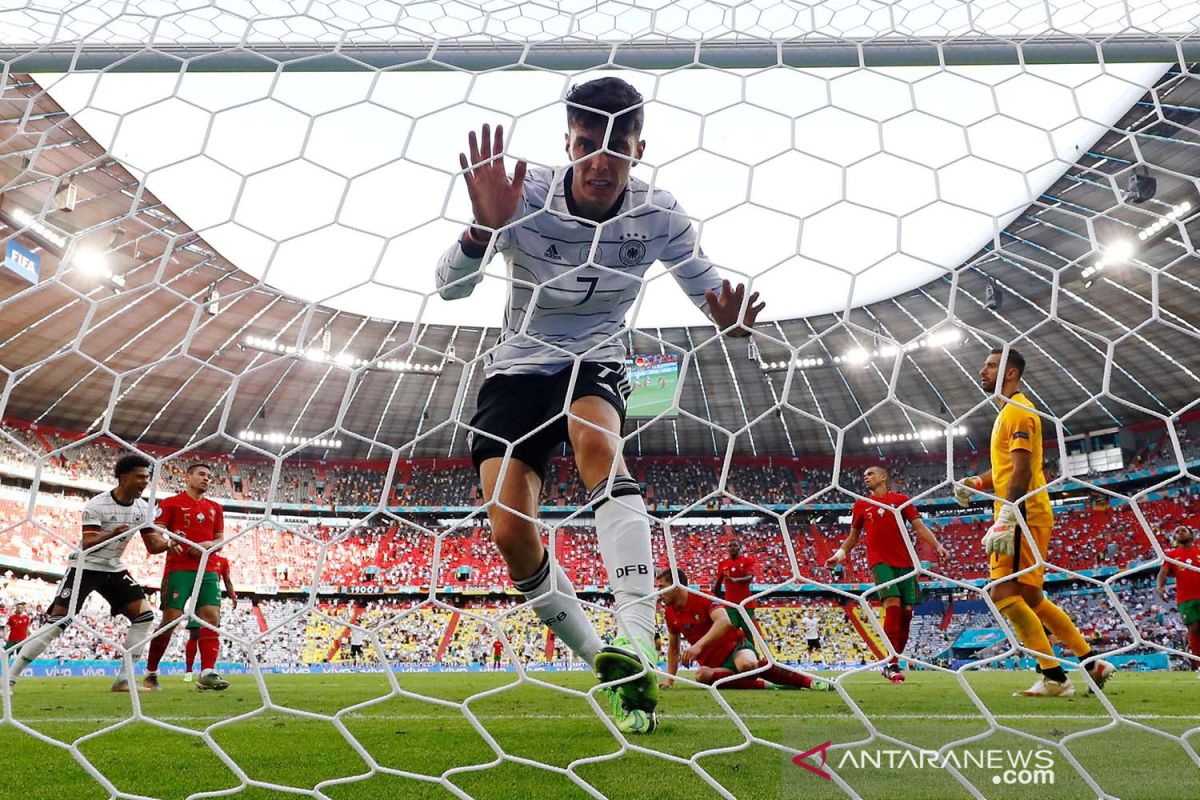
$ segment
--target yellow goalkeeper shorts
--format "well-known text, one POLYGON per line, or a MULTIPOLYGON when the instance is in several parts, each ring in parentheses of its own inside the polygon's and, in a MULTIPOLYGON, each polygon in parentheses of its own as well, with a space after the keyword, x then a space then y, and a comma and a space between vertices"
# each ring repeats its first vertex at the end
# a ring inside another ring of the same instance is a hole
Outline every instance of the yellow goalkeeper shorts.
POLYGON ((1031 552, 1028 540, 1019 527, 1017 532, 1014 555, 990 554, 990 576, 992 580, 1001 579, 1032 566, 1033 568, 1019 576, 1016 580, 1020 583, 1042 588, 1044 581, 1044 563, 1048 555, 1048 549, 1052 530, 1052 526, 1030 526, 1029 531, 1037 547, 1037 554, 1031 552))

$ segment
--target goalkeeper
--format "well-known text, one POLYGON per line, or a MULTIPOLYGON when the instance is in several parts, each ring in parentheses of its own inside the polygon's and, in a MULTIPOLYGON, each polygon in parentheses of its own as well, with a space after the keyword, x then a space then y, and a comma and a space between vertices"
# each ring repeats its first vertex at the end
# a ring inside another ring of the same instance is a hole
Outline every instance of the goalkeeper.
POLYGON ((955 488, 955 498, 961 506, 968 506, 973 490, 989 492, 998 497, 994 504, 995 520, 982 541, 989 557, 992 601, 1012 626, 1021 645, 1035 653, 1041 678, 1030 688, 1016 694, 1032 697, 1071 697, 1076 691, 1052 650, 1046 631, 1050 631, 1081 660, 1098 689, 1102 686, 1116 669, 1112 664, 1097 657, 1065 611, 1043 595, 1044 571, 1052 531, 1053 517, 1043 467, 1043 438, 1041 421, 1029 397, 1020 390, 1026 361, 1018 351, 1009 348, 1006 362, 1002 349, 992 350, 979 374, 982 388, 989 393, 999 392, 1000 411, 992 429, 990 446, 991 468, 983 475, 964 478, 955 488), (1024 537, 1020 519, 1028 528, 1029 538, 1024 537))
POLYGON ((671 194, 631 177, 630 170, 644 154, 642 96, 627 82, 608 76, 573 87, 567 97, 566 169, 533 168, 519 161, 511 177, 504 170, 502 129, 483 125, 480 139, 471 131, 468 154, 459 155, 475 221, 439 260, 436 279, 442 299, 466 298, 483 279, 484 260, 500 252, 508 263, 508 293, 499 340, 486 354, 484 380, 471 424, 470 447, 486 498, 492 533, 516 586, 555 635, 595 669, 603 682, 621 681, 609 695, 613 713, 621 731, 645 733, 654 730, 657 682, 653 674, 655 615, 649 520, 639 483, 631 477, 622 457, 622 431, 630 386, 625 366, 625 317, 641 293, 645 272, 661 260, 686 294, 724 333, 746 336, 763 305, 722 279, 698 246, 696 231, 671 194), (569 440, 594 511, 599 550, 615 598, 619 637, 605 647, 582 610, 568 576, 542 546, 535 521, 549 456, 569 440))

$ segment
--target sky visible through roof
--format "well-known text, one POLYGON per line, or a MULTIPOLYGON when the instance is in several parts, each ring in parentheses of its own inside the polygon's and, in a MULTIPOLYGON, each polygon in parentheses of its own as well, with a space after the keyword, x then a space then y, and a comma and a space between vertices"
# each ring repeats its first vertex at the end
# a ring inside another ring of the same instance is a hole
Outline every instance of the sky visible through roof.
MULTIPOLYGON (((1060 177, 1165 71, 1161 64, 920 68, 770 70, 746 72, 693 69, 668 73, 612 72, 632 82, 646 96, 645 159, 634 174, 671 191, 702 228, 702 246, 733 277, 748 276, 768 300, 767 319, 797 318, 878 301, 914 288, 963 263, 1060 177)), ((53 98, 185 222, 238 268, 304 300, 381 318, 476 326, 499 324, 505 288, 503 261, 496 259, 471 299, 447 302, 433 294, 435 262, 471 215, 456 159, 470 129, 501 122, 512 132, 508 152, 544 166, 563 164, 564 94, 570 85, 601 73, 501 72, 475 76, 449 72, 290 73, 38 74, 53 98)), ((655 269, 633 323, 640 328, 698 324, 704 319, 661 269, 655 269)))

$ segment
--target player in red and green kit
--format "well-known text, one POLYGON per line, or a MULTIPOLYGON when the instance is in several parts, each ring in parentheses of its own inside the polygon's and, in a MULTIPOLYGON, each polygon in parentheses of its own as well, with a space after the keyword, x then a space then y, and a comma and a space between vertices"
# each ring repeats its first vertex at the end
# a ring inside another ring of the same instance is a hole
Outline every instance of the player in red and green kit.
POLYGON ((1196 545, 1192 530, 1184 525, 1176 529, 1174 538, 1175 548, 1165 551, 1165 556, 1179 563, 1163 562, 1157 577, 1158 594, 1166 602, 1170 602, 1166 585, 1168 576, 1174 574, 1176 582, 1176 602, 1184 624, 1188 632, 1188 649, 1195 658, 1191 663, 1192 669, 1200 672, 1200 548, 1196 545))
POLYGON ((28 633, 32 620, 25 603, 19 602, 15 607, 12 614, 8 616, 6 623, 0 623, 0 627, 5 627, 6 631, 4 649, 14 654, 28 637, 28 633))
POLYGON ((728 544, 729 558, 718 563, 718 572, 713 585, 713 593, 724 598, 727 602, 741 605, 741 609, 725 608, 735 626, 739 625, 743 618, 748 622, 753 622, 753 602, 746 602, 752 593, 752 584, 756 570, 756 562, 751 556, 741 554, 741 544, 736 540, 731 540, 728 544))
MULTIPOLYGON (((867 560, 877 586, 897 581, 880 590, 885 607, 884 630, 896 654, 902 653, 907 643, 914 606, 921 601, 913 563, 893 509, 899 509, 900 516, 911 525, 917 536, 934 547, 940 560, 948 557, 948 553, 925 524, 907 495, 890 491, 888 471, 881 466, 871 466, 864 471, 863 479, 871 499, 860 499, 853 504, 850 533, 842 545, 826 562, 827 567, 841 563, 853 549, 864 530, 867 535, 867 560)), ((894 684, 904 682, 904 676, 896 655, 883 669, 884 676, 894 684)))
POLYGON ((671 688, 680 665, 696 664, 695 680, 707 686, 740 673, 767 668, 753 675, 722 682, 720 689, 765 689, 765 681, 785 687, 829 690, 828 684, 785 669, 759 657, 754 647, 753 634, 747 622, 740 618, 735 621, 724 605, 688 590, 686 575, 679 569, 674 570, 676 580, 672 581, 672 569, 659 570, 656 576, 656 587, 664 592, 660 594, 669 635, 667 657, 669 678, 661 684, 661 688, 671 688), (681 650, 681 643, 685 638, 689 645, 681 650))
POLYGON ((167 556, 162 591, 163 614, 158 633, 151 642, 147 659, 147 670, 143 684, 149 690, 159 690, 158 666, 170 642, 177 620, 185 614, 191 598, 195 595, 195 616, 205 624, 200 625, 197 642, 202 670, 195 684, 199 690, 224 690, 229 684, 214 670, 219 652, 220 596, 217 566, 212 557, 223 544, 223 513, 220 505, 204 497, 211 483, 212 471, 208 464, 194 463, 187 467, 184 491, 160 502, 154 524, 186 539, 191 545, 167 556), (202 567, 202 555, 210 553, 202 567))
MULTIPOLYGON (((194 618, 187 624, 188 638, 185 647, 185 669, 184 682, 190 684, 193 680, 193 670, 196 658, 202 626, 198 620, 194 618)), ((233 602, 237 602, 237 595, 231 578, 229 561, 220 555, 210 554, 209 561, 215 568, 225 588, 226 596, 233 602)), ((163 587, 168 584, 167 574, 164 574, 163 587)))

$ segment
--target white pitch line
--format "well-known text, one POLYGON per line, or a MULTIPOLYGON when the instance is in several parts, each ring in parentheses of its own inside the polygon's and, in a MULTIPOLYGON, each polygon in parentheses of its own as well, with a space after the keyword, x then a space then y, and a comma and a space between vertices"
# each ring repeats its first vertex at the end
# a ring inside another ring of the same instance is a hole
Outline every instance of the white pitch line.
MULTIPOLYGON (((453 719, 456 714, 375 714, 357 712, 343 715, 341 719, 351 719, 393 721, 427 721, 453 719)), ((597 718, 591 714, 496 714, 476 713, 480 721, 505 721, 529 719, 548 720, 584 720, 597 718)), ((994 718, 1002 720, 1045 720, 1064 721, 1111 720, 1111 716, 1092 714, 996 714, 994 718)), ((984 718, 976 714, 876 714, 867 716, 871 720, 907 720, 911 721, 944 720, 980 721, 984 718)), ((858 720, 851 714, 769 714, 744 713, 737 715, 742 719, 768 720, 772 719, 807 720, 858 720)), ((14 720, 28 724, 49 723, 115 722, 130 719, 130 716, 112 717, 24 717, 14 714, 14 720)), ((246 712, 226 715, 163 715, 143 714, 144 717, 167 722, 201 721, 229 719, 246 712)), ((1120 719, 1139 720, 1188 720, 1200 723, 1199 715, 1124 714, 1120 719)), ((731 718, 725 714, 667 713, 660 715, 660 720, 721 720, 731 718)), ((284 711, 263 712, 260 716, 291 716, 284 711)))

